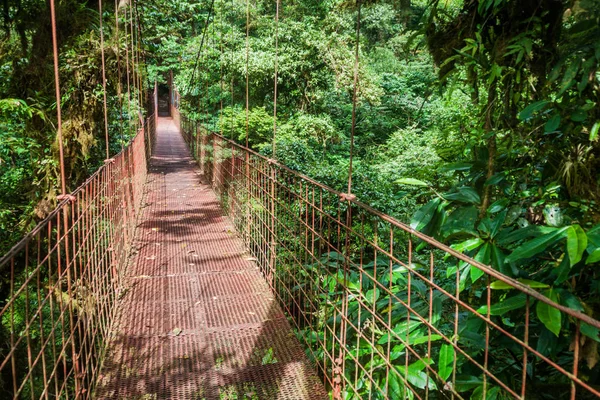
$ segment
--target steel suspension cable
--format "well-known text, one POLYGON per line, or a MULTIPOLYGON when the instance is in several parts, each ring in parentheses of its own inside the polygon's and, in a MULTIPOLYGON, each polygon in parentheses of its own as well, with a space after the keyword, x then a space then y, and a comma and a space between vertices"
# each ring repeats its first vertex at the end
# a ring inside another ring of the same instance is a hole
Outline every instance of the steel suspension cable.
POLYGON ((275 30, 275 53, 274 76, 274 109, 273 113, 274 119, 273 131, 272 150, 272 157, 276 160, 276 146, 277 124, 277 111, 278 89, 278 40, 279 18, 280 0, 276 0, 275 30))
POLYGON ((360 61, 359 54, 360 32, 361 24, 361 7, 362 3, 361 0, 357 0, 356 2, 358 10, 357 11, 356 36, 355 50, 354 67, 353 87, 352 110, 352 120, 350 142, 349 164, 348 173, 348 182, 347 195, 352 197, 352 183, 353 163, 354 143, 354 139, 356 127, 356 118, 357 100, 359 77, 359 65, 360 61))
POLYGON ((246 35, 245 42, 246 48, 245 69, 246 79, 245 96, 246 94, 245 103, 245 112, 246 122, 245 120, 246 135, 245 146, 248 147, 249 141, 249 29, 250 19, 249 4, 249 0, 246 0, 246 35))
POLYGON ((199 60, 202 52, 206 33, 211 16, 213 14, 214 4, 215 0, 212 0, 202 33, 200 47, 197 54, 193 70, 192 71, 192 75, 189 82, 188 86, 191 88, 192 87, 198 65, 199 60))
POLYGON ((232 20, 231 25, 231 58, 230 65, 231 79, 230 83, 231 97, 231 101, 230 136, 232 140, 235 140, 234 131, 234 36, 235 20, 234 16, 235 12, 234 0, 231 0, 231 16, 232 20))
POLYGON ((117 91, 119 106, 119 127, 121 146, 122 151, 124 147, 124 141, 122 123, 123 104, 122 95, 122 85, 121 60, 120 51, 121 49, 119 33, 119 0, 115 0, 115 29, 116 43, 117 71, 117 91))
POLYGON ((219 21, 220 29, 219 27, 220 35, 219 34, 220 42, 220 56, 219 60, 220 68, 220 104, 219 127, 220 133, 222 136, 224 132, 223 109, 223 101, 224 83, 223 81, 224 71, 223 67, 224 61, 223 30, 223 0, 219 1, 220 6, 219 21))
POLYGON ((139 88, 138 75, 136 69, 136 57, 135 36, 135 32, 133 28, 133 22, 134 16, 132 2, 134 0, 129 0, 129 8, 130 12, 129 15, 129 19, 131 42, 131 60, 132 76, 131 76, 133 84, 134 93, 134 97, 138 102, 137 96, 139 92, 139 88), (138 93, 135 93, 136 89, 138 93))
POLYGON ((102 0, 99 0, 98 4, 99 10, 99 25, 100 31, 101 53, 102 74, 103 94, 104 123, 105 134, 106 148, 106 159, 110 159, 110 145, 109 141, 108 118, 107 95, 106 71, 105 62, 104 42, 103 23, 103 19, 102 0))
POLYGON ((143 109, 144 101, 144 83, 143 74, 140 65, 142 62, 142 38, 141 33, 140 22, 138 13, 137 0, 133 0, 133 14, 135 18, 135 23, 137 36, 136 36, 137 66, 139 85, 139 103, 138 108, 139 110, 143 109))
POLYGON ((50 0, 51 21, 52 37, 55 84, 56 105, 57 115, 57 136, 59 144, 59 158, 61 182, 61 195, 66 196, 67 194, 65 176, 64 151, 63 146, 62 122, 61 101, 58 55, 57 34, 56 21, 55 2, 54 0, 50 0))
MULTIPOLYGON (((205 72, 206 76, 206 129, 208 129, 210 120, 210 104, 211 106, 210 97, 210 85, 211 77, 210 68, 206 68, 205 72)), ((206 57, 205 57, 207 65, 211 54, 210 51, 214 46, 214 23, 210 23, 211 33, 210 39, 212 44, 208 47, 208 51, 206 57)))
POLYGON ((126 54, 126 66, 127 88, 128 115, 128 133, 130 133, 131 127, 131 97, 130 74, 129 51, 128 26, 127 19, 127 9, 125 6, 124 13, 125 21, 124 25, 125 29, 126 54))

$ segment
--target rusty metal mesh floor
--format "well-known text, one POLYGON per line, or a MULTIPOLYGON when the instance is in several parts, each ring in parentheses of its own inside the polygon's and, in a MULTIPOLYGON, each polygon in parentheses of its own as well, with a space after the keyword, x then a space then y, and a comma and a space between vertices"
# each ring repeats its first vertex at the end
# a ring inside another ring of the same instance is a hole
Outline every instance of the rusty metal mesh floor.
POLYGON ((112 335, 95 397, 101 399, 220 399, 321 399, 327 396, 312 367, 308 362, 283 313, 260 273, 233 232, 209 186, 201 184, 197 169, 181 136, 171 118, 159 118, 156 151, 151 163, 144 207, 136 235, 134 254, 128 268, 112 335))

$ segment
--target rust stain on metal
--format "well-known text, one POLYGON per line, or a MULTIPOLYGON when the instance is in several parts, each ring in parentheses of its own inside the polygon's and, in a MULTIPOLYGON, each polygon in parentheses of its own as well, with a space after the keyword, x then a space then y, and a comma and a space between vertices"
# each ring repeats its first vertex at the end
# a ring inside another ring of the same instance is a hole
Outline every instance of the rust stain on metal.
POLYGON ((135 250, 124 278, 121 298, 96 396, 101 399, 128 398, 177 399, 263 398, 268 399, 326 399, 326 393, 257 266, 247 254, 242 242, 232 233, 231 224, 222 213, 218 199, 208 186, 200 183, 199 172, 173 120, 169 118, 159 118, 155 147, 145 190, 145 198, 134 240, 135 250))

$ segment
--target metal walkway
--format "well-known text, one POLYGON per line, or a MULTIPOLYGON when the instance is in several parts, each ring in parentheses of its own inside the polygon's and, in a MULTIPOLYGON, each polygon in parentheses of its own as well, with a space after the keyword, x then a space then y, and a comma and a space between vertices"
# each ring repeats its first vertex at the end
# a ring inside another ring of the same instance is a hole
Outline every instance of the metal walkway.
POLYGON ((325 392, 267 284, 220 209, 218 201, 209 186, 201 183, 198 170, 172 118, 159 118, 156 147, 146 185, 144 209, 136 232, 135 251, 128 266, 111 340, 95 397, 103 399, 302 399, 325 398, 325 392))

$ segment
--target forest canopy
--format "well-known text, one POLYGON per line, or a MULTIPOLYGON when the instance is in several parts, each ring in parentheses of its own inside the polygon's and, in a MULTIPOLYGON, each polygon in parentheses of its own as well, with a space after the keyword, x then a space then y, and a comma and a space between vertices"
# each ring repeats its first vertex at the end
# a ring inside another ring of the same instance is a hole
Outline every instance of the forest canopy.
MULTIPOLYGON (((279 14, 274 0, 146 0, 128 8, 132 11, 115 20, 115 7, 123 7, 128 1, 108 2, 100 16, 97 0, 63 0, 57 2, 64 135, 69 189, 73 189, 103 162, 105 149, 101 57, 105 53, 111 154, 115 154, 132 135, 138 109, 150 106, 141 89, 172 83, 182 97, 181 110, 187 117, 270 157, 337 190, 345 191, 351 147, 355 44, 359 60, 354 148, 353 193, 361 200, 510 277, 527 283, 558 303, 599 319, 600 313, 600 174, 600 2, 593 0, 377 0, 357 2, 344 0, 281 0, 279 14), (121 59, 134 37, 138 45, 127 60, 121 59), (127 90, 130 69, 138 84, 127 90), (99 18, 103 21, 104 49, 100 40, 99 18), (277 110, 273 100, 277 64, 277 110)), ((1 6, 0 53, 0 249, 3 253, 55 206, 58 192, 58 157, 49 11, 47 0, 4 1, 1 6)), ((553 357, 570 350, 573 323, 540 307, 536 311, 540 324, 535 341, 538 351, 553 357)), ((598 329, 585 325, 582 355, 586 380, 599 383, 598 329)), ((460 266, 445 266, 449 277, 460 267, 460 291, 477 298, 485 285, 477 271, 460 266)), ((516 298, 513 308, 501 311, 503 321, 517 334, 525 303, 516 298)))

